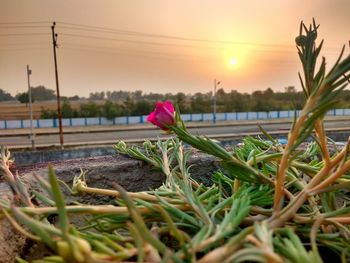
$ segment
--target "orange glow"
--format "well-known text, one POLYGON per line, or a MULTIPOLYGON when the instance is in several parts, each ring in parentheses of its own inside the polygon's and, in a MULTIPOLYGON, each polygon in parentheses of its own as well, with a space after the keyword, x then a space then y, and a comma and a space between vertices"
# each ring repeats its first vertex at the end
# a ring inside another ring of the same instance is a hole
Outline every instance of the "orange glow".
POLYGON ((93 0, 81 0, 71 1, 69 6, 63 1, 53 1, 39 0, 35 1, 14 0, 1 2, 0 15, 1 28, 0 33, 0 87, 14 96, 18 92, 26 92, 27 83, 24 65, 29 64, 33 70, 32 80, 33 86, 42 85, 50 89, 55 89, 52 60, 52 45, 50 41, 50 29, 53 19, 58 20, 59 70, 61 96, 88 96, 92 92, 123 90, 129 91, 140 90, 144 93, 186 93, 206 92, 212 89, 212 78, 221 79, 224 90, 236 89, 242 92, 250 92, 256 90, 264 90, 269 87, 275 90, 283 90, 287 86, 294 86, 300 90, 300 84, 297 73, 301 68, 294 40, 298 32, 300 21, 311 24, 313 16, 320 25, 319 41, 325 38, 325 45, 322 53, 330 64, 337 59, 338 51, 348 40, 350 19, 349 13, 350 1, 341 0, 325 1, 312 0, 303 2, 302 12, 298 1, 233 1, 228 0, 216 1, 203 1, 181 0, 175 5, 168 1, 154 0, 151 5, 148 0, 130 1, 120 1, 106 0, 101 4, 93 0), (64 22, 80 25, 73 30, 66 28, 64 22), (33 24, 28 21, 41 23, 33 24), (15 27, 7 23, 14 23, 15 27))

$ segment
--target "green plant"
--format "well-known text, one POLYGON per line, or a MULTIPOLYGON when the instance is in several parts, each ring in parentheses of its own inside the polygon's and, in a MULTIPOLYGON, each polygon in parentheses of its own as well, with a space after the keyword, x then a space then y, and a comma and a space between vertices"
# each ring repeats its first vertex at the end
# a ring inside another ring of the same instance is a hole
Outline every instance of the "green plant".
MULTIPOLYGON (((164 174, 166 179, 162 186, 151 191, 132 193, 115 184, 113 189, 100 189, 87 186, 84 171, 75 177, 70 192, 75 195, 86 194, 96 194, 114 197, 110 204, 102 205, 92 205, 86 204, 66 205, 59 184, 52 167, 49 168, 49 183, 38 176, 38 181, 48 195, 35 192, 29 193, 19 176, 11 174, 9 153, 3 148, 1 155, 2 174, 16 195, 17 204, 0 200, 1 213, 19 231, 34 241, 43 242, 53 250, 53 256, 45 258, 39 262, 110 262, 130 261, 145 262, 318 262, 327 261, 325 249, 331 251, 341 262, 348 262, 350 258, 349 228, 350 220, 349 192, 350 178, 349 142, 339 151, 326 136, 323 126, 323 118, 326 112, 337 103, 337 97, 349 82, 350 56, 343 59, 339 58, 327 74, 324 57, 316 70, 317 61, 323 42, 316 46, 317 26, 315 22, 309 28, 302 24, 296 41, 304 72, 300 78, 306 98, 305 104, 289 132, 287 145, 282 146, 261 128, 265 138, 246 137, 241 146, 228 150, 205 136, 193 135, 188 132, 181 119, 179 110, 167 112, 166 118, 173 116, 175 120, 164 123, 164 118, 158 118, 161 125, 175 134, 174 138, 153 143, 147 140, 141 147, 127 145, 121 141, 115 145, 116 151, 147 163, 164 174), (221 164, 221 169, 212 174, 212 185, 206 186, 190 177, 192 167, 187 164, 194 148, 201 151, 216 157, 221 164), (84 214, 84 220, 77 226, 71 224, 70 216, 84 214), (58 214, 58 225, 51 224, 48 219, 51 214, 58 214), (46 205, 40 208, 33 205, 32 198, 39 200, 46 205), (314 141, 303 144, 311 136, 314 141), (194 147, 185 149, 184 144, 194 147)), ((159 111, 152 114, 163 114, 159 111)))

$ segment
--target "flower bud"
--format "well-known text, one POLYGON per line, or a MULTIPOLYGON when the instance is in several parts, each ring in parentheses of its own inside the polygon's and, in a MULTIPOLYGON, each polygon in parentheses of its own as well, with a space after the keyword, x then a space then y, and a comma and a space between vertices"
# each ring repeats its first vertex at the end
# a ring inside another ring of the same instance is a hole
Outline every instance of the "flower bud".
POLYGON ((149 122, 157 126, 163 130, 167 131, 170 129, 165 126, 171 126, 175 124, 175 111, 173 106, 171 102, 169 101, 165 101, 164 103, 160 102, 158 102, 157 101, 155 110, 148 115, 147 120, 149 122))

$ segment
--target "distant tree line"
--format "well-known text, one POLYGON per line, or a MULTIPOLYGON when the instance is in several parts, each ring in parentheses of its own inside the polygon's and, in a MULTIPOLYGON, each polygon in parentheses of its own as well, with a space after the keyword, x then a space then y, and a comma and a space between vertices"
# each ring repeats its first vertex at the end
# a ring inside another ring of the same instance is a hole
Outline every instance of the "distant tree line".
MULTIPOLYGON (((55 100, 56 96, 55 91, 47 88, 45 86, 39 85, 39 86, 31 88, 31 92, 32 102, 39 101, 44 101, 55 100)), ((21 103, 28 103, 29 101, 29 96, 28 92, 17 93, 14 97, 9 93, 4 90, 0 89, 0 102, 3 101, 18 101, 21 103)), ((72 96, 74 97, 63 97, 61 98, 72 100, 77 100, 81 99, 77 96, 72 96)))
MULTIPOLYGON (((90 94, 88 99, 77 96, 69 97, 62 97, 62 114, 63 118, 85 117, 105 117, 109 119, 120 116, 132 116, 145 115, 152 111, 156 101, 160 101, 169 100, 178 105, 182 113, 208 113, 213 111, 213 96, 212 92, 203 93, 187 94, 180 92, 172 94, 149 93, 145 94, 140 90, 130 92, 130 91, 120 91, 95 92, 90 94), (81 100, 83 99, 88 102, 78 102, 79 106, 72 107, 72 102, 81 100)), ((304 103, 304 93, 296 90, 293 86, 285 87, 284 92, 275 92, 270 88, 262 91, 258 90, 250 94, 246 93, 241 93, 235 90, 227 92, 222 89, 218 89, 216 95, 217 112, 234 112, 257 111, 289 110, 300 109, 304 103)), ((32 87, 32 95, 33 101, 43 101, 56 99, 55 91, 48 89, 43 86, 32 87)), ((5 91, 0 89, 0 101, 17 100, 23 103, 28 103, 28 92, 20 93, 13 97, 5 91)), ((350 107, 350 90, 344 90, 340 100, 339 107, 350 107)), ((57 117, 57 112, 53 110, 42 108, 41 114, 41 118, 52 118, 57 117)))
MULTIPOLYGON (((132 92, 126 91, 115 91, 111 92, 100 92, 90 93, 89 102, 81 104, 79 109, 73 109, 70 104, 69 100, 64 101, 62 107, 62 114, 64 118, 77 117, 105 117, 109 119, 120 116, 131 116, 146 115, 153 110, 156 101, 160 101, 169 100, 178 105, 182 113, 209 113, 213 111, 213 95, 211 92, 205 93, 196 93, 192 95, 187 95, 181 92, 174 94, 166 94, 154 93, 142 94, 142 91, 136 91, 132 92)), ((233 90, 226 92, 222 89, 219 89, 216 94, 217 108, 217 112, 234 112, 257 111, 290 110, 301 109, 305 100, 303 92, 297 90, 291 86, 285 88, 285 92, 275 92, 270 88, 263 91, 255 91, 251 94, 243 93, 233 90)), ((350 91, 345 90, 339 105, 339 107, 350 107, 350 91)), ((49 118, 56 117, 56 112, 50 112, 43 110, 42 117, 49 118)))
MULTIPOLYGON (((144 100, 137 101, 133 102, 133 101, 127 99, 123 104, 118 103, 107 100, 102 103, 90 100, 89 102, 80 104, 79 109, 74 109, 69 101, 70 100, 64 100, 61 107, 62 117, 65 118, 88 117, 105 117, 108 119, 112 119, 119 116, 133 116, 144 115, 148 114, 153 110, 154 104, 144 100)), ((42 108, 41 114, 41 118, 57 118, 57 111, 48 109, 42 108)))

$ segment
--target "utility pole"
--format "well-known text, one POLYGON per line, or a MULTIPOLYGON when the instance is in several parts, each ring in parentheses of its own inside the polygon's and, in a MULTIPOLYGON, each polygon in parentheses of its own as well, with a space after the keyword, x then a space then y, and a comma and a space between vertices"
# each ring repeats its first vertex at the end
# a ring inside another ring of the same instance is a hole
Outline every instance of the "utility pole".
POLYGON ((51 27, 52 33, 53 49, 54 55, 55 75, 56 83, 57 103, 57 108, 59 127, 59 132, 61 149, 65 148, 64 147, 63 135, 62 122, 61 105, 60 100, 59 83, 58 79, 57 60, 56 54, 57 42, 57 33, 55 33, 55 28, 56 24, 54 21, 52 26, 51 27))
POLYGON ((216 105, 217 107, 216 102, 216 95, 217 85, 221 84, 220 83, 220 81, 217 81, 215 78, 214 81, 214 86, 213 101, 213 123, 216 124, 216 105))
POLYGON ((29 137, 31 142, 32 150, 36 149, 35 148, 34 138, 33 131, 33 119, 32 102, 32 95, 30 81, 30 76, 32 72, 28 64, 27 66, 27 73, 28 91, 29 106, 30 120, 30 133, 29 137))

